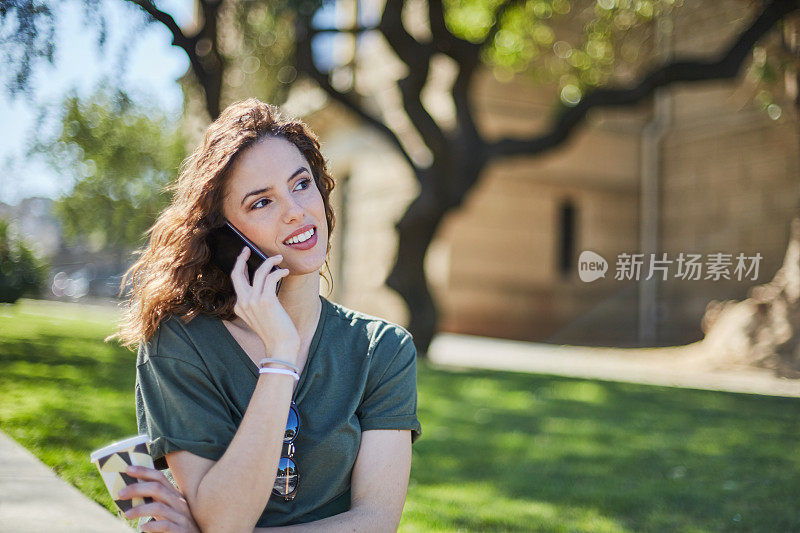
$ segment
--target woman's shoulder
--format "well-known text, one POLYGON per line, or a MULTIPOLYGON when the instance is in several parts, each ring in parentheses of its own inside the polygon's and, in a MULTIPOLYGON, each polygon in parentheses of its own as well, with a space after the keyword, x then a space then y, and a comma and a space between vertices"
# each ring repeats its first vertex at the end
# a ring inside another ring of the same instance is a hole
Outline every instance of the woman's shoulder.
POLYGON ((152 337, 140 347, 140 363, 151 357, 168 357, 182 360, 189 363, 198 364, 202 358, 200 354, 200 347, 204 345, 204 340, 216 334, 213 322, 214 318, 203 314, 198 314, 189 319, 174 313, 167 313, 160 321, 152 337))
POLYGON ((390 350, 406 343, 413 343, 413 336, 406 328, 385 318, 370 314, 347 307, 339 303, 328 300, 329 305, 328 320, 333 322, 333 330, 343 335, 359 338, 368 338, 371 352, 377 347, 390 350))

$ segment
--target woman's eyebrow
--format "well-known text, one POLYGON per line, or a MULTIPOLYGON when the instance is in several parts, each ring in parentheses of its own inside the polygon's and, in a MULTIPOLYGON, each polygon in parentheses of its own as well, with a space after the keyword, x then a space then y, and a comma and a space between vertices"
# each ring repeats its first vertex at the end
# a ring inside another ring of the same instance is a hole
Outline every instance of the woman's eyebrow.
MULTIPOLYGON (((271 185, 263 188, 252 191, 246 194, 243 198, 240 205, 243 205, 247 198, 251 196, 265 193, 272 189, 271 185)), ((293 178, 304 171, 309 172, 307 168, 303 166, 297 169, 287 180, 287 182, 291 181, 293 178)))

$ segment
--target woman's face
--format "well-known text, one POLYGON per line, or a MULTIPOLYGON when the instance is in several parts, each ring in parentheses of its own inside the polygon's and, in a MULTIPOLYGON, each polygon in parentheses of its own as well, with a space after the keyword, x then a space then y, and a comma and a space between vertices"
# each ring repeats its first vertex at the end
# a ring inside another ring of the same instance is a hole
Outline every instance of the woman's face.
POLYGON ((284 257, 279 266, 290 269, 290 275, 303 275, 319 270, 324 263, 327 251, 328 233, 323 198, 314 181, 310 165, 300 150, 291 142, 281 137, 268 137, 241 151, 230 171, 224 192, 223 215, 241 231, 268 256, 280 254, 284 257), (310 238, 298 244, 287 243, 290 237, 305 233, 299 239, 305 239, 313 227, 313 232, 310 238))

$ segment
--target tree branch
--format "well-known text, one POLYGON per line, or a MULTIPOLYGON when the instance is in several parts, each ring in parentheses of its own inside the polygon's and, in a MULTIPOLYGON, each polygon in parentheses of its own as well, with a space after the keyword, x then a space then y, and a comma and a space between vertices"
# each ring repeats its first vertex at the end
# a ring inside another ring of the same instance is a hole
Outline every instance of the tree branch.
POLYGON ((744 61, 757 41, 773 27, 784 16, 800 7, 798 0, 773 0, 748 29, 741 34, 731 47, 716 60, 680 60, 674 61, 652 71, 635 87, 628 89, 600 89, 589 92, 576 107, 569 108, 561 114, 554 128, 547 134, 526 139, 505 138, 489 145, 489 158, 536 154, 555 147, 562 143, 576 126, 582 121, 589 110, 596 107, 616 107, 629 105, 638 102, 653 93, 656 88, 683 81, 691 81, 728 79, 736 77, 744 61))
POLYGON ((152 0, 127 0, 143 9, 154 21, 164 25, 173 35, 172 44, 181 48, 186 53, 193 71, 204 91, 206 103, 206 108, 212 120, 217 118, 220 112, 220 103, 222 80, 222 73, 224 68, 223 59, 219 53, 217 43, 217 13, 221 5, 221 0, 201 0, 200 4, 203 11, 203 25, 195 36, 187 36, 178 25, 172 16, 156 7, 152 0), (207 39, 209 44, 209 50, 202 55, 198 52, 197 45, 202 39, 207 39))
POLYGON ((312 38, 318 34, 327 33, 337 33, 352 34, 356 35, 364 32, 378 30, 378 27, 356 26, 346 28, 316 28, 312 27, 308 28, 308 32, 311 37, 312 38))
POLYGON ((313 61, 312 44, 310 29, 310 18, 298 16, 295 23, 295 37, 297 45, 297 68, 313 79, 329 96, 343 105, 386 136, 396 147, 404 158, 415 172, 417 168, 413 160, 403 146, 396 134, 379 119, 367 112, 355 99, 353 93, 344 93, 334 88, 329 81, 328 76, 317 68, 313 61))
POLYGON ((195 49, 196 39, 187 37, 171 15, 157 8, 152 0, 127 0, 138 6, 148 14, 153 20, 162 24, 169 30, 173 37, 172 44, 181 48, 190 56, 195 54, 195 49))
POLYGON ((444 133, 422 104, 421 93, 427 80, 431 59, 435 50, 432 43, 421 43, 408 33, 403 25, 401 16, 403 4, 403 0, 388 0, 386 4, 378 27, 397 56, 408 68, 407 76, 397 81, 402 95, 404 110, 425 143, 434 154, 434 161, 446 165, 449 151, 444 133))
MULTIPOLYGON (((475 44, 456 37, 447 29, 441 0, 429 0, 429 22, 437 49, 456 60, 459 66, 459 71, 451 91, 456 110, 456 118, 458 126, 464 134, 470 141, 471 146, 479 145, 484 146, 484 142, 475 124, 469 99, 474 74, 480 62, 479 52, 483 44, 475 44)), ((474 157, 478 154, 462 154, 462 157, 474 157)), ((498 25, 497 19, 490 32, 498 25)), ((504 7, 502 5, 497 11, 499 12, 504 7)))
POLYGON ((448 30, 445 23, 442 0, 428 0, 429 14, 429 23, 434 42, 438 50, 458 61, 466 59, 473 55, 477 54, 480 46, 465 40, 457 37, 448 30))

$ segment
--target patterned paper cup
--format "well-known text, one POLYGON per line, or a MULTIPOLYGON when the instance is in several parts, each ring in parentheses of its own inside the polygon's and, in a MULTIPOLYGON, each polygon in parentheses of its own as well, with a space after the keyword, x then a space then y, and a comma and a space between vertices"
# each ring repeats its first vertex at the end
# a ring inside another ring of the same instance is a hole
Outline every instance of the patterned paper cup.
MULTIPOLYGON (((126 466, 133 465, 155 468, 149 450, 149 436, 145 434, 125 439, 111 444, 95 451, 90 454, 90 461, 96 464, 108 490, 117 506, 123 513, 136 506, 154 502, 153 498, 147 497, 136 497, 129 499, 119 499, 118 494, 121 489, 128 485, 139 482, 139 479, 126 474, 126 466)), ((138 522, 138 527, 154 518, 150 517, 141 517, 138 522)))

